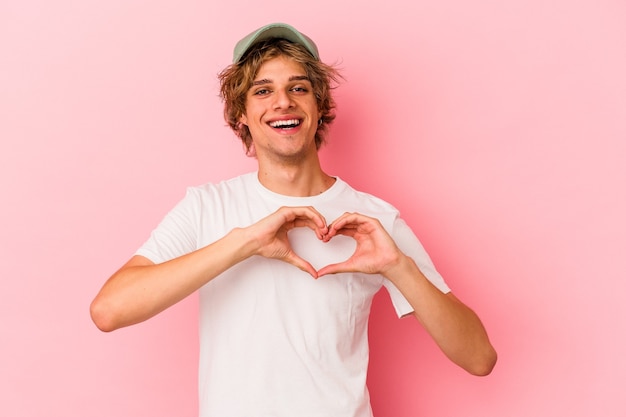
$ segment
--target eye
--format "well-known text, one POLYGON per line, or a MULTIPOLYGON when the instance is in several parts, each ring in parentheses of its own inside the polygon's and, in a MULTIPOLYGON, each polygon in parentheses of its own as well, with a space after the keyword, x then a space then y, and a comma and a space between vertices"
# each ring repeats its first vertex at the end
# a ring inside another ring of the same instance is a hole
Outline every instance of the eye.
POLYGON ((291 90, 297 93, 307 93, 309 91, 306 87, 302 86, 296 86, 291 89, 291 90))
POLYGON ((262 88, 257 90, 252 94, 260 96, 269 94, 270 92, 270 90, 265 88, 262 88))

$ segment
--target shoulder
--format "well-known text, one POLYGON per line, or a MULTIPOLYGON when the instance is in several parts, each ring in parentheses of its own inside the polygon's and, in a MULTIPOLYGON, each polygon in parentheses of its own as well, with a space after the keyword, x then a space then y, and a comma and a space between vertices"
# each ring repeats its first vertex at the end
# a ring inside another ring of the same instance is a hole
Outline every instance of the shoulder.
POLYGON ((367 192, 361 191, 354 188, 346 182, 338 178, 336 179, 344 185, 342 192, 343 198, 349 199, 355 202, 360 207, 359 211, 366 215, 368 211, 372 214, 379 213, 383 213, 397 215, 398 213, 398 209, 390 203, 381 198, 367 192))
POLYGON ((214 216, 218 213, 230 210, 234 207, 241 205, 252 193, 252 186, 248 173, 240 176, 235 177, 215 183, 209 182, 202 184, 187 187, 184 196, 179 201, 172 211, 186 213, 191 216, 209 215, 214 216))
POLYGON ((337 180, 341 182, 341 192, 333 200, 332 204, 335 209, 331 217, 337 217, 346 212, 354 212, 378 219, 386 230, 391 234, 394 229, 395 222, 401 217, 398 209, 388 202, 374 195, 367 192, 357 190, 338 178, 337 180))
POLYGON ((199 185, 187 187, 187 197, 202 199, 206 198, 225 197, 235 195, 249 193, 250 188, 254 186, 254 173, 248 173, 218 182, 209 182, 199 185))

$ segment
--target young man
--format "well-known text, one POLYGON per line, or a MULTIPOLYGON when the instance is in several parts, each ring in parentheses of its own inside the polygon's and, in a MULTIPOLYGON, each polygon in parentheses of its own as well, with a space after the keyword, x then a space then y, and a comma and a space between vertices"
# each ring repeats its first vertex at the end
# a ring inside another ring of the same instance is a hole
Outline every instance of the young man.
POLYGON ((317 154, 328 125, 334 118, 330 84, 339 76, 333 68, 322 63, 314 42, 289 25, 272 24, 253 32, 236 45, 233 64, 220 74, 226 120, 258 161, 258 171, 219 183, 190 188, 185 198, 168 214, 141 249, 106 282, 92 304, 91 314, 98 328, 109 331, 146 320, 196 291, 200 292, 200 353, 199 374, 201 416, 372 416, 366 382, 368 355, 367 326, 372 297, 383 286, 387 287, 398 316, 414 315, 450 359, 474 375, 489 374, 497 356, 478 317, 452 294, 415 236, 391 205, 370 195, 356 191, 340 179, 324 173, 317 154))

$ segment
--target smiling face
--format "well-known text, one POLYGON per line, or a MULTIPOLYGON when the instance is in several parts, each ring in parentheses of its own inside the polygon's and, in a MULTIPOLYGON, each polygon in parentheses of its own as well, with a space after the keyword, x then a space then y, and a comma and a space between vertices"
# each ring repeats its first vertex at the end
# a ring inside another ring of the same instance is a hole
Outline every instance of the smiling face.
POLYGON ((246 94, 246 110, 239 121, 247 126, 251 135, 257 158, 276 161, 296 163, 318 153, 314 139, 320 115, 311 83, 302 65, 284 56, 279 56, 263 63, 255 76, 251 87, 246 94))

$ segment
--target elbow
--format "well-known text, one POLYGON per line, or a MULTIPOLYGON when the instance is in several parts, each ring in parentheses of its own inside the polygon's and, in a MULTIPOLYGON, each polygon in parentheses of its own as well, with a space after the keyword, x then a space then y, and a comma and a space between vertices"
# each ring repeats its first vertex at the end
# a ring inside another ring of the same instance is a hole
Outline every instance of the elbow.
POLYGON ((497 360, 497 353, 494 348, 490 346, 489 349, 477 358, 472 365, 466 368, 469 373, 475 376, 486 376, 490 374, 494 368, 496 364, 497 360))
POLYGON ((92 302, 90 306, 90 315, 93 322, 97 328, 103 332, 110 332, 119 328, 116 324, 112 310, 106 303, 97 296, 92 302))

